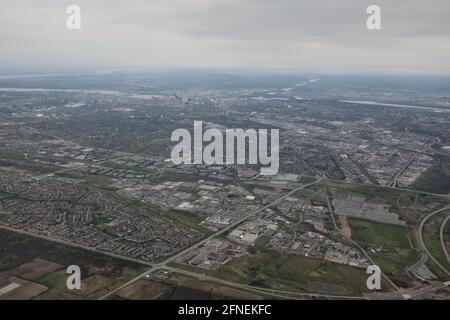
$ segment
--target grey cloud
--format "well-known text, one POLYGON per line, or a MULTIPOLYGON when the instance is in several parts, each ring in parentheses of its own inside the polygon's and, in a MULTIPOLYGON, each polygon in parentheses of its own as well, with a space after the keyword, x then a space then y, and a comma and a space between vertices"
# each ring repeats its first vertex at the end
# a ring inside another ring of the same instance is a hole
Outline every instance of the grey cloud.
POLYGON ((182 65, 260 65, 323 69, 340 67, 349 71, 386 69, 392 71, 450 72, 450 25, 447 20, 450 4, 447 0, 372 0, 146 0, 74 0, 70 2, 46 0, 23 0, 2 4, 0 15, 0 42, 7 44, 0 54, 1 61, 36 63, 51 62, 130 65, 137 64, 155 65, 159 64, 182 65), (65 28, 65 7, 71 3, 80 5, 82 9, 82 31, 69 32, 65 28), (375 3, 381 6, 383 30, 370 32, 365 27, 367 5, 375 3))

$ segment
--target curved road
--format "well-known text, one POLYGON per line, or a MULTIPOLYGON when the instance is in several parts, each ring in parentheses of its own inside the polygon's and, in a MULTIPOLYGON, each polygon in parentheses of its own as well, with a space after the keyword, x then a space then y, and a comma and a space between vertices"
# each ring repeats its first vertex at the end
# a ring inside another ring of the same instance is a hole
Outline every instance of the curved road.
POLYGON ((280 202, 291 195, 300 190, 318 183, 323 179, 319 179, 314 182, 296 188, 288 192, 282 196, 278 198, 272 202, 246 215, 242 218, 213 234, 209 236, 197 243, 185 249, 163 261, 155 264, 149 269, 145 272, 132 279, 126 283, 103 296, 100 300, 106 299, 113 294, 126 287, 141 279, 157 270, 158 270, 164 267, 170 262, 174 261, 176 258, 180 257, 193 249, 198 247, 216 237, 223 234, 239 225, 250 218, 255 216, 258 213, 280 202))
POLYGON ((444 230, 447 223, 450 219, 450 215, 448 215, 444 220, 441 225, 440 230, 440 239, 442 248, 449 264, 450 264, 450 257, 445 240, 444 235, 444 230))
POLYGON ((426 246, 423 237, 423 229, 426 222, 432 217, 437 214, 450 209, 450 207, 444 207, 433 212, 427 215, 421 220, 415 233, 416 238, 421 255, 421 259, 415 264, 408 269, 415 274, 418 268, 424 264, 427 260, 429 258, 445 273, 450 277, 450 272, 437 261, 432 255, 426 246))
POLYGON ((348 296, 332 295, 316 293, 305 293, 288 291, 265 288, 242 284, 229 281, 218 278, 205 275, 181 269, 169 267, 162 268, 171 272, 177 273, 192 277, 204 281, 208 281, 217 283, 225 285, 231 287, 248 290, 264 294, 277 295, 275 296, 284 295, 290 295, 288 296, 280 296, 287 299, 291 299, 291 296, 295 296, 299 298, 303 298, 307 297, 309 298, 318 297, 336 299, 341 299, 366 300, 369 298, 362 296, 348 296))
MULTIPOLYGON (((371 265, 377 265, 374 261, 366 251, 356 242, 350 238, 345 235, 338 227, 335 219, 332 206, 328 197, 326 197, 328 206, 330 211, 330 213, 335 230, 342 236, 350 242, 361 251, 368 260, 373 264, 371 265)), ((400 291, 400 288, 382 271, 381 270, 381 274, 386 281, 397 291, 400 291)))

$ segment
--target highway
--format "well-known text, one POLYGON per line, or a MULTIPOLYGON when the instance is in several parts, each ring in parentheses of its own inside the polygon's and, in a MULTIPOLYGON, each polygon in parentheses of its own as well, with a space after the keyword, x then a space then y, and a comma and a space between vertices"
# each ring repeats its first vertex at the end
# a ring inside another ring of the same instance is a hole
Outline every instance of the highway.
MULTIPOLYGON (((38 238, 51 241, 105 255, 145 265, 150 267, 147 271, 129 281, 100 298, 105 299, 122 289, 130 285, 157 270, 164 269, 177 273, 191 276, 201 280, 205 280, 251 291, 269 294, 281 298, 291 298, 291 296, 306 297, 314 297, 356 299, 365 299, 365 297, 354 297, 299 293, 286 291, 274 290, 240 284, 176 268, 168 267, 167 264, 216 237, 224 234, 249 219, 256 217, 258 213, 282 201, 287 197, 302 189, 309 187, 318 183, 325 178, 320 178, 316 181, 309 184, 297 187, 270 203, 254 211, 249 213, 226 227, 159 263, 153 263, 116 254, 98 250, 91 247, 47 236, 32 233, 22 230, 0 225, 0 229, 12 231, 38 238)), ((445 268, 433 257, 423 241, 423 229, 426 223, 430 218, 439 213, 450 209, 450 207, 446 207, 435 211, 425 216, 419 223, 417 230, 414 232, 421 255, 421 259, 409 268, 413 273, 430 259, 450 277, 450 272, 445 268)), ((394 178, 391 186, 382 186, 378 185, 375 187, 408 192, 414 192, 420 194, 450 199, 450 195, 432 193, 397 187, 396 186, 397 179, 400 175, 414 159, 414 155, 394 178)), ((371 263, 375 264, 371 258, 363 248, 356 242, 342 234, 337 226, 329 198, 325 196, 327 200, 334 227, 342 236, 359 248, 371 263)), ((440 242, 447 259, 450 264, 450 258, 443 235, 445 226, 450 218, 449 214, 440 226, 440 242)), ((422 109, 437 111, 442 111, 449 112, 450 109, 440 109, 424 107, 393 105, 386 105, 394 107, 422 109)), ((383 277, 397 290, 401 290, 382 272, 383 277)), ((135 154, 120 152, 114 152, 119 158, 135 154)), ((339 181, 331 179, 326 179, 340 183, 346 183, 354 185, 362 185, 357 183, 339 181)), ((58 173, 76 169, 77 167, 59 169, 58 173)), ((74 143, 67 140, 48 133, 49 136, 69 142, 74 143)), ((20 125, 41 133, 41 131, 23 124, 20 125)), ((46 174, 35 178, 39 179, 46 178, 52 175, 46 174)), ((365 184, 365 186, 372 186, 365 184)))
MULTIPOLYGON (((191 250, 200 246, 210 240, 229 231, 245 221, 253 217, 258 213, 278 203, 299 190, 318 183, 325 178, 321 177, 316 181, 309 184, 297 187, 271 203, 252 212, 231 224, 225 228, 211 235, 199 242, 189 247, 161 262, 156 264, 141 260, 98 250, 94 248, 55 238, 39 235, 5 226, 0 226, 0 229, 8 230, 47 240, 75 247, 121 259, 139 263, 150 267, 150 269, 121 286, 110 292, 100 299, 106 298, 125 287, 135 282, 149 274, 162 268, 168 268, 166 265, 170 262, 185 254, 191 250)), ((426 216, 421 222, 419 226, 420 232, 417 233, 417 239, 421 247, 421 260, 411 267, 414 272, 430 258, 450 277, 450 273, 437 262, 431 255, 425 245, 422 238, 422 230, 425 223, 431 216, 450 208, 448 207, 436 211, 426 216)), ((437 194, 392 186, 381 186, 377 185, 376 187, 402 191, 434 196, 449 199, 450 195, 437 194)), ((327 199, 335 229, 363 252, 366 257, 373 263, 374 263, 370 257, 361 246, 341 233, 337 227, 331 205, 327 196, 327 199)), ((449 216, 441 227, 441 243, 445 249, 444 251, 448 260, 450 261, 449 254, 444 245, 442 236, 444 225, 449 220, 449 216)), ((383 276, 397 291, 399 289, 383 272, 383 276)), ((116 152, 119 156, 118 158, 129 155, 128 153, 116 152)), ((75 169, 75 168, 65 168, 57 172, 62 172, 75 169)), ((23 126, 38 132, 40 132, 34 128, 25 125, 23 126)), ((68 141, 59 137, 49 134, 51 136, 57 139, 68 141)), ((38 179, 49 177, 48 175, 41 175, 38 179)), ((360 185, 359 183, 343 182, 355 185, 360 185)), ((295 293, 285 292, 280 294, 297 294, 295 293)), ((343 183, 342 181, 338 181, 331 179, 327 180, 343 183)), ((252 288, 252 290, 259 290, 262 288, 252 288)), ((242 284, 234 284, 235 287, 242 284)), ((414 158, 407 162, 409 164, 414 158)), ((363 297, 352 297, 361 299, 363 297)))
POLYGON ((247 220, 253 217, 258 213, 276 204, 298 191, 318 183, 323 179, 319 179, 314 182, 296 188, 292 190, 268 204, 242 217, 241 219, 237 220, 231 224, 215 233, 205 238, 201 241, 185 249, 163 261, 159 263, 154 264, 150 269, 134 278, 129 281, 121 286, 113 290, 99 299, 101 300, 105 299, 122 289, 128 286, 150 274, 159 269, 166 266, 167 264, 180 257, 192 250, 199 247, 205 243, 229 231, 242 223, 247 220))
POLYGON ((65 245, 86 250, 88 251, 105 255, 120 259, 129 261, 150 266, 154 265, 148 262, 138 259, 136 259, 121 255, 105 251, 101 251, 92 247, 64 240, 58 238, 41 235, 23 230, 10 227, 2 225, 0 225, 0 229, 6 230, 33 237, 65 245))
POLYGON ((313 298, 317 297, 319 298, 342 299, 353 299, 362 300, 367 298, 363 296, 346 296, 332 295, 316 293, 305 293, 265 288, 253 286, 237 283, 206 275, 181 269, 170 267, 164 267, 163 269, 171 272, 180 274, 195 278, 199 280, 212 282, 240 289, 248 290, 264 294, 274 295, 286 299, 292 299, 293 297, 302 298, 308 297, 309 298, 313 298))
POLYGON ((450 219, 450 215, 448 215, 444 220, 441 225, 440 230, 440 239, 442 248, 449 264, 450 264, 450 257, 446 243, 444 233, 445 227, 448 222, 450 219))
POLYGON ((448 206, 437 210, 427 215, 420 221, 418 226, 415 232, 416 241, 418 245, 421 255, 421 259, 416 263, 412 266, 407 269, 416 276, 417 271, 427 260, 429 258, 445 273, 450 277, 450 272, 437 261, 432 255, 426 246, 423 237, 423 229, 425 224, 429 219, 435 215, 447 210, 450 210, 450 206, 448 206))
POLYGON ((345 181, 336 180, 334 179, 326 178, 326 180, 342 184, 351 184, 351 185, 368 187, 377 188, 381 188, 395 190, 406 192, 416 193, 424 195, 428 195, 446 199, 450 201, 450 194, 440 194, 423 191, 405 188, 400 187, 386 186, 381 185, 369 184, 345 181))
POLYGON ((353 104, 365 105, 376 106, 387 107, 398 108, 413 109, 417 109, 430 111, 439 112, 450 112, 450 109, 445 109, 437 107, 414 106, 410 105, 395 104, 389 103, 383 103, 371 101, 360 101, 342 100, 338 100, 339 102, 353 104))
MULTIPOLYGON (((376 265, 376 264, 370 256, 365 250, 365 249, 361 247, 358 243, 353 240, 345 235, 338 227, 334 215, 332 206, 328 197, 326 197, 327 202, 334 227, 336 231, 337 232, 346 239, 350 242, 362 252, 366 258, 370 261, 372 265, 376 265)), ((399 291, 401 289, 384 273, 381 269, 381 273, 383 277, 395 290, 399 291)))

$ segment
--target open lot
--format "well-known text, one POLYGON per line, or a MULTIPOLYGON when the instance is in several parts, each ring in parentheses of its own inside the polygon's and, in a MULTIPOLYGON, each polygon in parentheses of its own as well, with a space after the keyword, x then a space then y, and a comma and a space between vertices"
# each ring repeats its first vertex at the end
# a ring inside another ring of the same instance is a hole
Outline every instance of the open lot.
POLYGON ((266 297, 262 294, 254 293, 232 288, 218 284, 203 281, 181 275, 173 274, 164 282, 172 287, 171 294, 167 297, 174 300, 193 299, 230 299, 253 300, 260 300, 266 297))
POLYGON ((19 266, 19 267, 13 269, 8 272, 9 273, 16 276, 30 280, 36 279, 46 274, 50 273, 59 269, 63 268, 63 265, 49 261, 44 260, 39 258, 36 258, 31 261, 19 266))
POLYGON ((38 283, 33 282, 29 281, 16 277, 12 276, 8 276, 2 279, 0 275, 0 300, 27 300, 32 299, 37 296, 44 292, 48 289, 47 287, 38 283))
POLYGON ((261 249, 259 253, 253 256, 245 256, 234 259, 217 270, 213 271, 204 270, 189 266, 176 266, 184 269, 213 276, 231 281, 264 288, 269 288, 279 290, 308 293, 316 293, 347 296, 346 295, 358 296, 368 292, 366 285, 367 276, 365 270, 322 260, 261 249))
MULTIPOLYGON (((24 281, 23 288, 27 288, 26 293, 20 293, 19 299, 95 299, 116 287, 126 282, 147 268, 147 267, 135 263, 97 254, 84 250, 8 231, 0 230, 1 251, 0 258, 0 271, 3 278, 10 277, 24 281), (67 289, 66 284, 67 276, 64 269, 72 263, 81 267, 82 291, 71 291, 67 289), (33 279, 32 282, 21 278, 33 279)), ((4 286, 17 281, 5 281, 4 286)))
POLYGON ((450 203, 449 199, 431 195, 396 189, 388 188, 380 186, 364 185, 358 185, 345 182, 340 182, 328 180, 323 180, 320 185, 326 193, 333 198, 342 199, 348 199, 354 197, 364 198, 364 201, 371 204, 375 204, 389 206, 389 212, 397 214, 400 218, 400 220, 404 221, 409 225, 414 225, 421 217, 450 203))
POLYGON ((406 267, 410 266, 419 260, 419 253, 411 247, 411 243, 408 238, 412 231, 407 227, 384 224, 356 219, 350 219, 350 225, 352 232, 352 239, 358 242, 361 246, 365 248, 368 253, 386 274, 399 286, 404 287, 410 287, 416 283, 409 277, 406 272, 406 267))
POLYGON ((144 279, 140 280, 125 288, 124 288, 117 293, 116 297, 120 299, 128 299, 135 300, 133 299, 146 300, 154 300, 159 298, 167 294, 172 289, 160 282, 144 279))

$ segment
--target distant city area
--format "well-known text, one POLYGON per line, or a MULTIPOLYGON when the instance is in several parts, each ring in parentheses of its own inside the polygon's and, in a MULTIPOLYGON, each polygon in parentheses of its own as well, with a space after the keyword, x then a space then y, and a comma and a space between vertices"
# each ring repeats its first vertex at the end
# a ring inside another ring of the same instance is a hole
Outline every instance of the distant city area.
POLYGON ((0 77, 0 240, 2 247, 0 262, 0 299, 229 299, 450 299, 450 77, 358 76, 215 70, 182 69, 129 72, 84 73, 0 77), (260 164, 173 164, 171 133, 178 128, 192 130, 194 121, 202 121, 205 129, 279 129, 279 172, 275 175, 261 175, 260 164), (65 267, 73 264, 81 266, 84 284, 81 290, 67 290, 65 267), (367 267, 377 265, 382 273, 381 289, 373 290, 367 287, 367 267))

